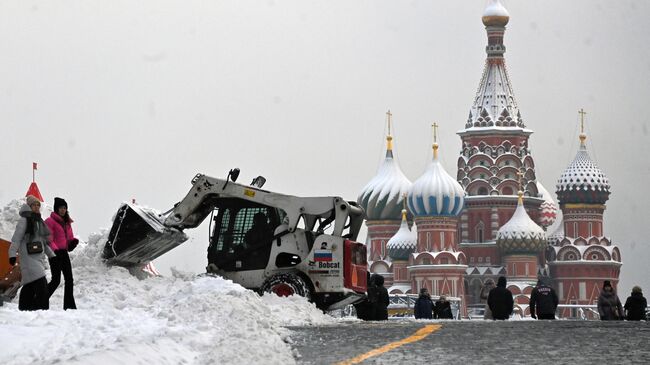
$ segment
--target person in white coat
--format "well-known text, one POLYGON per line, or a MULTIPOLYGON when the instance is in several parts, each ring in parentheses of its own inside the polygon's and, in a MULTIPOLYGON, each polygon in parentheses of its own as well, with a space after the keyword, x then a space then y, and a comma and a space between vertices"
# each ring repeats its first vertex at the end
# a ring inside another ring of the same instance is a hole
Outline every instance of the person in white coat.
POLYGON ((19 310, 49 310, 49 296, 45 274, 45 267, 44 260, 46 256, 52 258, 56 256, 48 245, 48 239, 50 235, 50 231, 43 221, 40 212, 41 202, 35 197, 30 195, 26 197, 26 202, 19 211, 20 217, 9 248, 9 263, 13 266, 17 264, 17 255, 20 259, 21 280, 22 286, 19 296, 19 310))

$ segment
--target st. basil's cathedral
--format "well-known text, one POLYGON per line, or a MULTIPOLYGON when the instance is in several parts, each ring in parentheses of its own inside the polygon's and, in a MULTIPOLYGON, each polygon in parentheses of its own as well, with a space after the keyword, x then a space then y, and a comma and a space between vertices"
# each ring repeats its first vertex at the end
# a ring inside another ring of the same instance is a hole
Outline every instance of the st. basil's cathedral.
MULTIPOLYGON (((434 127, 433 158, 422 175, 412 182, 405 176, 396 162, 390 129, 391 113, 387 113, 389 122, 385 157, 376 174, 363 189, 357 200, 367 213, 369 267, 371 272, 383 275, 390 294, 416 294, 425 286, 432 295, 459 298, 461 315, 466 315, 468 306, 481 304, 480 291, 487 280, 506 275, 519 314, 528 315, 529 296, 538 279, 545 278, 557 291, 561 304, 591 305, 596 303, 604 280, 609 280, 616 289, 622 263, 619 249, 603 233, 603 215, 610 192, 609 180, 589 156, 584 131, 580 135, 580 145, 574 160, 561 174, 556 184, 557 204, 537 179, 534 160, 529 147, 529 136, 534 132, 527 128, 514 96, 505 64, 503 39, 509 15, 499 0, 492 0, 485 9, 482 19, 488 38, 485 67, 464 128, 457 132, 462 141, 455 179, 445 170, 438 158, 438 153, 448 153, 449 148, 441 150, 436 140, 434 127)), ((557 313, 563 318, 571 315, 568 308, 557 313)))

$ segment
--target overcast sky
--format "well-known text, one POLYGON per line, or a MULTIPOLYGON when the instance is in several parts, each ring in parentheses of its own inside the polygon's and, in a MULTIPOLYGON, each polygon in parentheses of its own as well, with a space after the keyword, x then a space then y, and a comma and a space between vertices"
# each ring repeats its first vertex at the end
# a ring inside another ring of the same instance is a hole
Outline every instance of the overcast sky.
MULTIPOLYGON (((396 155, 404 172, 413 182, 422 172, 430 156, 430 123, 440 123, 441 160, 453 177, 461 142, 455 133, 464 126, 484 66, 486 37, 481 17, 486 1, 307 1, 303 0, 249 1, 86 1, 0 1, 0 119, 2 135, 0 205, 24 194, 31 180, 31 161, 39 162, 37 181, 49 205, 55 195, 66 198, 80 237, 107 226, 120 203, 133 197, 141 204, 165 211, 185 196, 193 176, 199 172, 223 178, 231 167, 240 166, 243 183, 260 174, 268 178, 266 189, 306 196, 339 195, 351 201, 374 175, 383 156, 386 109, 393 111, 396 155)), ((605 232, 621 249, 624 263, 622 274, 624 296, 637 283, 650 290, 650 259, 647 181, 650 177, 647 104, 650 97, 650 49, 648 45, 650 1, 513 1, 503 1, 511 14, 505 37, 507 67, 526 126, 534 131, 530 143, 539 180, 553 193, 557 179, 577 152, 578 108, 587 110, 588 151, 611 181, 612 191, 605 215, 605 232)), ((208 231, 205 225, 191 232, 193 239, 156 262, 165 271, 170 266, 200 272, 204 270, 208 231)))

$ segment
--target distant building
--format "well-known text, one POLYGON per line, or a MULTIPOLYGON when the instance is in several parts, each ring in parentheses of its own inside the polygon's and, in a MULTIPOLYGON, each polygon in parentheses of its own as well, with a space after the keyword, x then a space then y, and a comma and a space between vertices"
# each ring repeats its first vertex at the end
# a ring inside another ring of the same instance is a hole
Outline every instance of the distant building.
MULTIPOLYGON (((383 274, 390 294, 418 293, 420 288, 427 287, 433 295, 445 295, 462 299, 464 314, 468 305, 480 303, 479 293, 486 280, 505 275, 520 313, 528 315, 528 298, 539 277, 550 278, 563 304, 596 304, 603 280, 610 280, 616 288, 622 263, 619 249, 603 233, 603 214, 610 191, 609 181, 588 155, 585 143, 586 135, 581 133, 578 154, 559 179, 556 190, 560 207, 559 213, 553 198, 537 179, 534 160, 529 147, 529 136, 534 132, 526 128, 515 98, 505 64, 503 38, 510 14, 497 0, 493 0, 486 8, 482 18, 488 37, 486 65, 464 129, 458 132, 462 142, 456 178, 452 178, 437 160, 438 146, 434 136, 433 158, 423 175, 413 183, 403 174, 394 158, 390 128, 390 111, 386 155, 377 174, 361 191, 358 201, 367 213, 370 272, 383 274)), ((567 310, 559 314, 566 317, 573 314, 567 310)))

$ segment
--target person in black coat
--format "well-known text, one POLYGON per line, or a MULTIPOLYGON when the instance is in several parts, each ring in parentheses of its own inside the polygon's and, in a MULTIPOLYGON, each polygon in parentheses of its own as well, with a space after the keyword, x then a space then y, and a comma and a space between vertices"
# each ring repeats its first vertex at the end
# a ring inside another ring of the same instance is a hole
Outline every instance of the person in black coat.
POLYGON ((432 300, 428 292, 427 288, 421 288, 420 293, 418 298, 415 302, 414 309, 414 315, 416 319, 433 319, 433 313, 434 305, 432 300))
POLYGON ((646 314, 647 300, 643 296, 641 288, 638 286, 634 286, 632 290, 631 296, 628 297, 624 306, 625 311, 627 320, 632 321, 646 320, 646 314))
POLYGON ((530 314, 532 318, 542 320, 547 319, 554 320, 557 307, 559 303, 558 297, 554 289, 549 286, 541 279, 539 279, 537 285, 533 290, 531 294, 529 303, 530 307, 530 314))
MULTIPOLYGON (((389 298, 387 289, 384 286, 384 277, 378 274, 373 274, 371 280, 373 283, 373 297, 376 297, 376 301, 374 303, 374 320, 388 320, 388 312, 389 298)), ((370 295, 370 288, 368 294, 370 295)))
POLYGON ((435 303, 435 308, 434 310, 435 314, 435 318, 440 319, 453 319, 453 314, 451 308, 450 302, 446 300, 446 296, 440 296, 439 300, 435 303))
POLYGON ((494 320, 505 320, 509 318, 513 311, 513 306, 514 304, 512 292, 506 288, 506 277, 502 276, 498 278, 497 286, 491 290, 488 296, 488 305, 492 313, 494 320))

